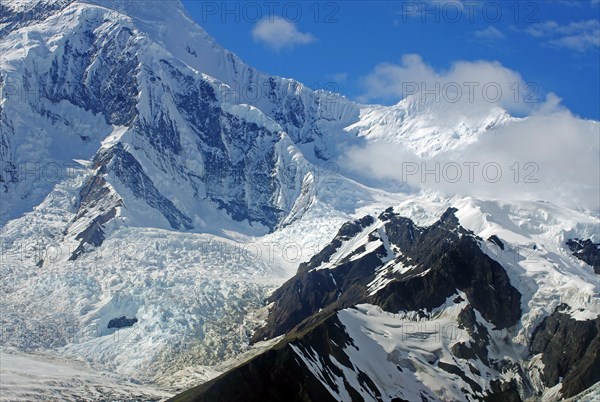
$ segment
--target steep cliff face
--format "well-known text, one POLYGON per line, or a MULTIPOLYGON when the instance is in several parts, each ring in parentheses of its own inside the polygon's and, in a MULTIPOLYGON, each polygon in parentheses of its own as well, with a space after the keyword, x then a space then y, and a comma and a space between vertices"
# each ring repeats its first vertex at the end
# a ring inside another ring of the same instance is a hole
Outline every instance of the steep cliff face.
POLYGON ((568 313, 570 309, 568 305, 561 305, 539 325, 533 336, 531 344, 531 350, 533 354, 541 354, 541 360, 543 364, 543 381, 550 388, 562 383, 561 394, 565 397, 572 397, 600 381, 600 374, 598 368, 600 364, 600 318, 579 321, 572 318, 568 313))
MULTIPOLYGON (((194 52, 199 59, 193 65, 229 81, 241 79, 247 74, 268 82, 269 92, 257 98, 268 114, 252 106, 238 105, 227 99, 232 87, 198 71, 177 57, 178 50, 153 28, 147 30, 147 19, 160 18, 155 11, 133 10, 135 16, 110 8, 112 2, 74 2, 60 6, 39 2, 33 5, 32 18, 5 27, 3 44, 8 55, 2 77, 4 84, 2 116, 2 180, 5 192, 28 198, 35 204, 52 185, 42 178, 36 182, 37 194, 30 194, 34 185, 24 178, 19 165, 35 169, 54 162, 64 175, 73 159, 92 159, 93 178, 82 188, 80 217, 85 216, 88 223, 74 222, 68 231, 84 241, 116 215, 127 217, 129 205, 141 203, 159 213, 159 225, 179 230, 192 230, 203 217, 196 214, 204 203, 222 209, 235 220, 256 223, 271 231, 290 214, 311 169, 294 143, 313 143, 320 134, 316 109, 320 95, 290 80, 266 77, 240 63, 236 57, 212 43, 204 32, 187 19, 177 2, 167 2, 161 6, 189 29, 189 35, 205 36, 194 52), (103 207, 111 214, 91 209, 88 194, 104 194, 109 186, 116 201, 103 207), (20 151, 26 147, 37 147, 45 142, 57 147, 66 145, 70 152, 54 152, 50 149, 31 156, 20 151), (19 118, 24 114, 35 115, 40 128, 38 137, 27 135, 29 127, 19 118), (213 59, 217 56, 225 62, 203 66, 203 58, 213 59), (13 43, 21 42, 29 38, 22 50, 10 49, 13 43), (98 128, 87 116, 104 121, 98 128), (241 68, 249 71, 238 77, 241 68), (97 184, 106 190, 91 189, 97 184)), ((5 220, 17 213, 9 203, 2 208, 5 220)), ((12 13, 5 11, 6 21, 17 20, 12 13)), ((96 247, 101 236, 93 236, 96 247)))

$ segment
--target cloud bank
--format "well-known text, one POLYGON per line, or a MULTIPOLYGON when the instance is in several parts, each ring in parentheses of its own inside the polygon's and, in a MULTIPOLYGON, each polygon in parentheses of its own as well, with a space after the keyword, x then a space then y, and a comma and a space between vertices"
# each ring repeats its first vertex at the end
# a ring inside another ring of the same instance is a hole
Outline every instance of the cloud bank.
POLYGON ((427 89, 455 82, 478 82, 481 89, 486 82, 492 82, 508 94, 495 103, 489 102, 480 95, 470 102, 463 98, 453 103, 443 98, 427 111, 438 119, 460 119, 473 113, 487 113, 500 106, 512 113, 519 112, 526 116, 480 134, 476 141, 426 159, 417 156, 405 146, 386 142, 372 143, 366 146, 356 146, 346 151, 339 161, 340 166, 368 185, 395 184, 415 190, 428 189, 441 192, 449 196, 455 195, 518 200, 544 200, 575 209, 600 212, 600 122, 582 119, 562 106, 560 98, 551 93, 546 95, 536 94, 535 102, 528 103, 524 97, 528 93, 522 92, 520 98, 514 98, 512 88, 527 85, 522 76, 496 62, 482 61, 457 61, 444 71, 437 71, 425 63, 419 55, 405 55, 399 64, 385 63, 378 66, 365 79, 365 98, 384 97, 399 99, 408 96, 424 97, 424 93, 408 94, 406 82, 425 83, 427 89))
POLYGON ((443 103, 446 108, 459 110, 486 111, 494 107, 501 107, 514 114, 527 114, 532 112, 543 97, 539 86, 532 82, 526 82, 519 73, 505 67, 497 61, 456 61, 446 70, 437 70, 424 62, 419 54, 405 54, 398 63, 383 63, 376 66, 373 71, 362 79, 363 93, 359 100, 363 102, 386 100, 384 101, 398 101, 408 96, 418 96, 425 102, 443 103))

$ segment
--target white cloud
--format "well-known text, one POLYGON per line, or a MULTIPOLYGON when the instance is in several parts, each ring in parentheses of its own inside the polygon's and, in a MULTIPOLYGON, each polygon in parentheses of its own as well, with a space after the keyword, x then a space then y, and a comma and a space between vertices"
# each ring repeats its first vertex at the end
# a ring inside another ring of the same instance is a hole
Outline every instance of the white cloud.
POLYGON ((402 146, 385 143, 372 143, 366 147, 353 147, 339 160, 339 165, 363 177, 372 177, 382 180, 390 180, 418 189, 432 189, 450 196, 456 195, 518 200, 544 200, 575 209, 598 211, 600 207, 599 191, 600 173, 600 122, 584 120, 573 115, 560 105, 560 100, 554 95, 550 95, 543 107, 528 117, 480 136, 477 141, 461 148, 426 159, 421 159, 402 146), (425 170, 440 173, 422 176, 425 170))
POLYGON ((414 54, 403 55, 399 64, 389 63, 380 64, 362 80, 364 92, 359 101, 366 102, 376 100, 397 101, 411 95, 418 96, 422 99, 431 101, 432 98, 438 103, 443 103, 447 110, 464 110, 468 108, 474 113, 485 112, 494 107, 502 107, 515 114, 528 113, 536 107, 539 90, 536 85, 530 85, 524 81, 520 74, 503 66, 499 62, 481 61, 458 61, 453 63, 448 70, 436 70, 422 60, 421 56, 414 54))
POLYGON ((592 20, 573 22, 562 25, 552 20, 541 23, 534 24, 526 29, 525 32, 534 37, 545 39, 547 44, 553 46, 571 49, 576 51, 583 52, 589 49, 600 48, 600 21, 593 19, 592 20))
POLYGON ((288 21, 280 17, 272 17, 274 18, 265 17, 256 24, 252 30, 253 39, 258 42, 262 42, 276 50, 280 50, 284 48, 290 48, 295 46, 308 44, 314 41, 315 37, 309 33, 303 33, 298 30, 295 24, 288 21))
POLYGON ((492 26, 489 26, 485 29, 476 31, 475 36, 480 39, 488 40, 492 40, 503 39, 507 36, 498 29, 492 26))

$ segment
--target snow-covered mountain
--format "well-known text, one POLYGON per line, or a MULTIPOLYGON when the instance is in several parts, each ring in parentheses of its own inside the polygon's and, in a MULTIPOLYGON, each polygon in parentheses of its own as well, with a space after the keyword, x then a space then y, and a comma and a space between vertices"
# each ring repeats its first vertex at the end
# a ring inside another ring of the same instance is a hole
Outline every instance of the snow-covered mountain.
POLYGON ((246 400, 393 401, 483 400, 520 401, 528 398, 547 400, 577 396, 599 381, 600 303, 597 277, 590 265, 580 263, 564 242, 575 232, 587 236, 596 233, 598 221, 581 216, 566 216, 546 205, 498 203, 461 198, 442 214, 445 203, 418 204, 411 200, 376 216, 369 215, 343 225, 333 240, 308 262, 300 265, 298 273, 269 297, 270 307, 266 325, 255 333, 256 340, 286 335, 279 343, 266 352, 214 380, 178 396, 174 400, 232 400, 243 391, 246 400), (407 216, 415 216, 427 226, 418 226, 407 216), (552 213, 543 221, 534 215, 552 213))
POLYGON ((263 75, 220 46, 188 18, 177 1, 154 2, 152 7, 117 8, 118 2, 80 1, 47 4, 41 1, 25 3, 35 11, 23 11, 30 19, 14 18, 10 2, 4 9, 5 25, 2 32, 3 105, 2 110, 2 158, 4 165, 2 181, 8 196, 1 211, 3 223, 39 203, 52 187, 49 178, 66 177, 74 159, 91 161, 84 166, 95 173, 82 190, 79 215, 67 233, 82 242, 97 245, 102 236, 100 227, 118 215, 139 225, 135 210, 144 212, 141 226, 147 225, 151 214, 154 226, 187 230, 208 225, 202 217, 217 207, 224 210, 234 219, 258 223, 270 230, 296 213, 315 178, 308 173, 327 169, 326 161, 336 157, 340 145, 376 139, 404 142, 421 155, 450 148, 508 119, 507 113, 497 110, 489 115, 457 121, 442 127, 420 108, 419 103, 406 101, 390 109, 358 105, 336 94, 311 90, 296 81, 263 75), (32 130, 37 135, 18 135, 32 130), (169 15, 168 25, 162 16, 169 15))
MULTIPOLYGON (((320 315, 319 308, 344 324, 351 339, 384 345, 382 340, 360 328, 375 315, 378 326, 396 328, 381 335, 393 340, 399 336, 392 306, 373 299, 406 275, 427 278, 426 269, 409 270, 408 250, 394 249, 387 240, 381 213, 407 217, 424 233, 451 206, 463 229, 447 229, 449 235, 468 238, 473 252, 487 254, 504 287, 520 293, 520 315, 515 304, 491 297, 491 314, 462 287, 455 291, 463 300, 455 303, 454 289, 424 305, 404 306, 403 320, 415 320, 415 312, 429 307, 428 317, 459 325, 462 315, 475 314, 474 326, 510 328, 510 355, 498 368, 486 362, 471 363, 490 378, 469 373, 463 385, 475 396, 507 382, 507 359, 526 374, 513 375, 522 396, 559 389, 535 376, 527 365, 542 367, 526 353, 537 325, 560 305, 569 306, 575 320, 598 319, 598 279, 586 264, 597 265, 598 217, 549 203, 515 202, 444 196, 430 191, 399 193, 369 187, 370 182, 338 165, 348 149, 374 144, 404 147, 419 159, 457 152, 504 127, 516 127, 523 122, 497 107, 463 114, 412 96, 391 107, 359 104, 334 93, 313 90, 296 81, 259 72, 222 47, 188 17, 179 1, 153 1, 151 6, 103 0, 30 0, 4 2, 0 7, 0 157, 1 314, 3 350, 13 353, 34 352, 79 361, 101 372, 150 383, 171 393, 207 380, 270 348, 305 318, 317 328, 331 323, 320 315), (348 291, 347 304, 336 304, 337 290, 324 295, 293 293, 281 310, 266 309, 263 300, 284 294, 299 263, 307 262, 297 275, 326 275, 340 283, 345 281, 337 264, 346 258, 353 262, 373 258, 353 278, 364 284, 348 291), (524 246, 534 242, 543 262, 529 266, 521 261, 524 246), (368 215, 366 226, 335 238, 342 223, 368 215), (506 259, 488 240, 493 234, 501 244, 511 244, 514 260, 506 259), (326 254, 324 250, 339 249, 322 264, 305 270, 326 254), (296 303, 307 308, 291 318, 286 315, 296 303)), ((374 362, 350 359, 374 384, 356 392, 391 392, 394 384, 381 379, 374 362)), ((425 344, 423 355, 407 358, 420 368, 427 353, 458 359, 447 340, 425 344)), ((412 390, 442 399, 443 395, 419 376, 410 379, 412 390)), ((443 384, 456 379, 433 365, 425 371, 443 384)), ((332 370, 354 385, 351 366, 332 370)), ((293 350, 311 371, 311 356, 293 350)), ((497 285, 479 277, 481 287, 497 285)), ((119 394, 112 384, 105 397, 119 394)), ((90 377, 101 390, 106 382, 90 377)), ((327 390, 332 384, 315 377, 327 390)), ((146 394, 160 395, 151 387, 146 394)), ((593 131, 599 123, 587 122, 593 131)), ((410 400, 413 394, 397 392, 410 400)), ((135 386, 131 393, 144 394, 135 386)))
MULTIPOLYGON (((234 56, 214 45, 206 35, 186 18, 177 2, 164 2, 165 11, 155 7, 132 18, 99 5, 72 2, 43 21, 37 32, 38 24, 7 33, 3 40, 5 82, 22 90, 21 96, 7 96, 3 109, 3 159, 10 163, 5 171, 7 192, 26 197, 33 187, 44 195, 39 182, 20 188, 19 164, 39 164, 43 167, 53 162, 61 167, 75 158, 91 160, 85 167, 94 172, 82 188, 79 212, 68 233, 85 244, 99 245, 103 237, 101 226, 117 216, 140 224, 135 213, 143 215, 143 226, 151 220, 159 227, 187 230, 205 225, 202 208, 223 208, 236 220, 247 219, 273 229, 293 207, 307 178, 308 168, 293 141, 310 141, 311 129, 299 121, 304 105, 299 86, 281 81, 273 82, 270 103, 284 103, 280 97, 289 98, 290 109, 282 111, 292 117, 280 116, 281 125, 257 108, 222 102, 224 84, 218 78, 236 80, 238 61, 234 56), (172 27, 183 28, 198 47, 183 57, 179 48, 169 48, 170 36, 181 37, 180 32, 162 33, 156 19, 165 14, 175 15, 172 27), (40 155, 22 155, 25 148, 43 148, 40 155), (35 125, 38 135, 26 137, 18 134, 31 127, 35 125), (76 109, 76 117, 62 111, 64 107, 76 109), (200 61, 193 62, 191 53, 200 54, 200 61), (65 141, 72 152, 64 152, 65 141), (28 113, 33 118, 21 121, 28 113)), ((15 216, 8 203, 3 210, 4 220, 15 216)), ((304 101, 318 103, 318 96, 314 95, 304 101)))

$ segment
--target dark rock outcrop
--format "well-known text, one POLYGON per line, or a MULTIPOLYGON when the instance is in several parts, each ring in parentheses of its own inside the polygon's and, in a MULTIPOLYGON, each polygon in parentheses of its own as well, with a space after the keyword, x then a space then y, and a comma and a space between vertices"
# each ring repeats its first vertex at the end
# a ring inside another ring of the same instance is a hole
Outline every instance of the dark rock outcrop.
POLYGON ((573 253, 574 256, 592 266, 596 274, 600 274, 600 243, 594 243, 589 239, 584 240, 580 239, 569 239, 566 244, 573 253))
POLYGON ((103 177, 97 176, 92 176, 86 180, 80 192, 80 207, 75 220, 79 219, 92 214, 95 209, 101 212, 93 217, 91 223, 82 231, 76 235, 76 240, 80 241, 79 245, 73 252, 69 259, 76 260, 79 256, 85 252, 86 245, 97 247, 101 245, 105 238, 104 225, 116 216, 117 208, 122 205, 122 201, 111 193, 103 177))
POLYGON ((600 380, 600 317, 593 320, 578 321, 571 317, 567 305, 561 305, 537 327, 532 337, 531 348, 532 353, 536 354, 541 353, 544 366, 543 377, 545 384, 549 387, 555 386, 562 379, 561 393, 563 397, 571 397, 585 390, 600 380))
POLYGON ((138 320, 136 317, 130 318, 126 318, 126 316, 120 316, 122 317, 115 318, 110 320, 107 327, 108 328, 110 329, 115 328, 119 329, 133 326, 134 324, 138 322, 138 320))
POLYGON ((374 223, 374 218, 370 216, 366 216, 358 220, 344 223, 338 231, 333 240, 322 249, 319 253, 312 257, 308 263, 299 265, 299 271, 307 271, 317 267, 324 263, 330 262, 331 258, 343 243, 343 242, 351 239, 357 235, 365 228, 374 223))
MULTIPOLYGON (((116 32, 95 35, 92 28, 74 40, 68 39, 55 56, 48 71, 39 77, 40 95, 55 103, 65 100, 86 110, 102 114, 108 123, 118 125, 129 125, 138 114, 136 97, 131 95, 140 93, 136 78, 140 63, 137 56, 137 45, 135 35, 129 27, 118 27, 116 32), (91 69, 92 64, 95 68, 91 69)), ((22 84, 35 88, 38 83, 26 81, 22 84)), ((101 24, 103 19, 95 19, 92 23, 101 24)))
POLYGON ((473 340, 469 342, 458 342, 451 346, 451 350, 454 355, 460 358, 471 360, 478 359, 487 364, 488 363, 487 348, 490 343, 489 334, 486 328, 477 322, 475 312, 471 306, 469 305, 459 313, 458 320, 459 329, 464 329, 473 340))
POLYGON ((155 187, 153 182, 146 174, 142 166, 135 158, 132 154, 125 150, 122 144, 118 143, 105 154, 99 154, 99 164, 104 167, 100 170, 100 174, 110 171, 114 173, 133 193, 136 198, 143 200, 150 206, 161 212, 173 229, 189 229, 193 228, 191 219, 185 215, 168 199, 155 187))
POLYGON ((487 402, 521 402, 522 400, 519 394, 517 384, 514 379, 508 382, 503 382, 500 380, 494 380, 490 382, 490 391, 484 399, 487 402))
POLYGON ((492 235, 487 239, 491 242, 498 246, 501 250, 505 250, 505 247, 503 242, 495 235, 492 235))
POLYGON ((111 148, 98 153, 93 162, 97 172, 87 179, 80 191, 79 209, 74 221, 80 221, 85 218, 90 220, 84 230, 76 234, 76 239, 81 242, 69 259, 74 260, 85 252, 86 245, 97 247, 103 243, 105 236, 103 226, 117 215, 117 208, 123 205, 122 199, 110 189, 105 177, 108 172, 114 173, 117 178, 132 191, 134 197, 145 201, 148 205, 162 213, 173 229, 184 230, 193 228, 192 220, 183 213, 155 187, 151 179, 147 176, 142 167, 132 154, 125 149, 122 143, 118 143, 111 148))
POLYGON ((430 309, 439 306, 458 289, 464 292, 475 309, 479 311, 484 318, 501 329, 516 324, 521 314, 520 305, 520 294, 510 283, 508 276, 501 265, 481 251, 476 238, 459 226, 453 213, 446 212, 438 222, 426 229, 418 228, 405 218, 394 217, 385 225, 389 240, 399 248, 409 264, 417 266, 416 271, 412 270, 394 280, 373 297, 373 302, 388 311, 411 310, 422 308, 430 309), (425 275, 416 275, 425 272, 425 275))
POLYGON ((417 227, 410 219, 395 214, 388 210, 378 218, 385 222, 382 233, 375 231, 368 234, 370 240, 375 240, 381 235, 386 236, 390 243, 397 247, 398 253, 394 257, 394 263, 415 267, 402 274, 389 274, 388 284, 373 295, 369 295, 368 286, 375 278, 389 252, 383 245, 358 258, 350 259, 362 250, 357 250, 349 256, 334 262, 334 267, 317 269, 323 263, 331 263, 331 258, 343 243, 359 235, 375 221, 369 216, 357 221, 346 223, 331 242, 307 263, 300 266, 297 275, 288 281, 269 298, 268 303, 274 303, 265 327, 257 331, 253 340, 257 341, 287 333, 320 310, 331 311, 366 302, 377 305, 390 312, 431 309, 441 305, 458 290, 465 292, 473 307, 498 328, 505 328, 516 324, 521 314, 520 303, 521 294, 510 284, 508 276, 501 265, 481 251, 478 238, 460 226, 454 214, 455 210, 449 208, 437 222, 428 228, 417 227))

